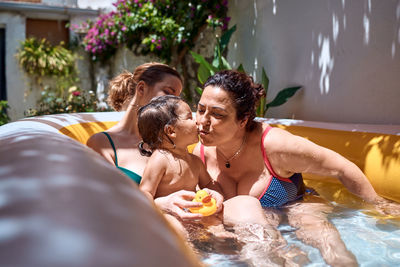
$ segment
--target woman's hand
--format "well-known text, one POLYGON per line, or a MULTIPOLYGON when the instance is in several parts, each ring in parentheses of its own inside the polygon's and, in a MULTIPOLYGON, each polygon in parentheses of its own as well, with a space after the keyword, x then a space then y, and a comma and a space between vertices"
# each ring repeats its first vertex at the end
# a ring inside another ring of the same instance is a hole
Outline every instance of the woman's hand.
POLYGON ((215 212, 217 213, 221 211, 223 207, 223 203, 224 199, 222 195, 218 192, 217 191, 206 188, 201 189, 205 191, 209 194, 210 196, 216 200, 217 211, 215 212))
POLYGON ((378 212, 384 215, 390 215, 396 217, 400 217, 400 203, 395 202, 378 196, 374 202, 375 208, 378 212))
POLYGON ((154 201, 157 207, 159 207, 163 212, 171 214, 183 220, 191 220, 202 219, 203 215, 196 213, 192 213, 188 210, 189 208, 200 207, 202 206, 202 203, 192 201, 195 196, 195 192, 188 191, 184 190, 180 190, 169 195, 168 196, 156 198, 154 201))

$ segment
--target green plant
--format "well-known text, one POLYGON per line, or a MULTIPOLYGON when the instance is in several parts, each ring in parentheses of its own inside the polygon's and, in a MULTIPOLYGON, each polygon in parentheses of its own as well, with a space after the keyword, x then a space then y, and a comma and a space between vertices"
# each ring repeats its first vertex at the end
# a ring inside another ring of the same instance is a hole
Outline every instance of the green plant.
POLYGON ((55 46, 51 45, 46 39, 38 40, 35 38, 29 38, 22 42, 21 41, 21 46, 16 55, 19 63, 22 69, 33 78, 40 87, 44 87, 43 83, 43 77, 53 77, 55 82, 55 87, 54 89, 61 98, 66 90, 78 82, 77 71, 75 65, 75 57, 73 52, 63 47, 63 42, 55 46))
POLYGON ((25 116, 29 117, 32 116, 65 113, 88 112, 103 111, 107 110, 101 110, 97 108, 97 100, 95 95, 92 91, 86 92, 81 91, 78 87, 72 87, 68 90, 68 94, 64 97, 60 97, 55 94, 51 89, 47 87, 43 91, 38 109, 30 109, 25 112, 25 116))
MULTIPOLYGON (((197 73, 197 77, 200 84, 204 84, 206 80, 217 72, 223 70, 228 70, 232 69, 230 65, 226 59, 223 55, 229 43, 230 39, 232 35, 236 29, 236 25, 225 32, 220 38, 218 36, 216 39, 217 43, 214 50, 214 54, 212 62, 210 63, 201 55, 191 51, 190 52, 193 57, 198 64, 199 62, 199 67, 197 73)), ((269 84, 269 79, 266 73, 264 68, 262 68, 261 79, 261 83, 265 89, 265 93, 266 97, 263 97, 260 101, 260 103, 257 109, 257 116, 265 117, 268 108, 273 107, 279 106, 287 102, 287 100, 295 94, 302 87, 300 86, 291 87, 280 90, 276 96, 273 100, 267 103, 267 96, 269 84)), ((246 73, 242 64, 240 64, 237 70, 246 73)), ((196 91, 201 95, 203 90, 197 86, 196 91)))
POLYGON ((120 45, 126 45, 138 54, 146 54, 150 53, 154 54, 166 62, 170 62, 172 55, 179 62, 189 49, 193 47, 199 34, 208 26, 225 28, 229 20, 226 16, 228 0, 191 0, 187 1, 177 0, 119 0, 113 4, 117 10, 99 16, 95 22, 88 21, 80 25, 71 25, 71 29, 77 32, 82 32, 86 28, 87 33, 83 40, 83 44, 87 52, 89 52, 94 60, 105 60, 112 56, 120 45))
POLYGON ((62 43, 53 47, 46 39, 39 40, 34 38, 30 38, 23 41, 17 55, 20 66, 29 76, 33 78, 36 84, 41 89, 41 96, 38 102, 38 107, 25 111, 25 116, 31 116, 51 114, 77 112, 89 112, 98 111, 96 98, 93 92, 86 93, 79 89, 76 85, 79 81, 75 64, 76 57, 73 52, 63 47, 62 43), (46 77, 51 80, 42 79, 46 77))
POLYGON ((7 113, 7 109, 9 108, 8 103, 7 101, 3 100, 1 100, 0 103, 0 126, 5 124, 9 122, 10 120, 10 119, 7 113))

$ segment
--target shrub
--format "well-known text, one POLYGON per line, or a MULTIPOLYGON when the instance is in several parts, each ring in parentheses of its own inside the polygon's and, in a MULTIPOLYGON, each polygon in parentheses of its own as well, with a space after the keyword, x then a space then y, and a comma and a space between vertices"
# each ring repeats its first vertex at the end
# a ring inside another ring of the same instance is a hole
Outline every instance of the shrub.
POLYGON ((72 51, 64 47, 62 43, 55 46, 51 45, 46 39, 38 40, 34 38, 29 38, 22 42, 19 50, 16 56, 22 69, 32 78, 41 91, 41 96, 38 102, 38 107, 25 111, 25 116, 31 116, 51 114, 75 112, 87 112, 98 111, 96 98, 93 92, 85 93, 75 85, 80 82, 79 81, 75 64, 76 57, 72 51), (43 77, 50 77, 50 81, 44 81, 43 77))
POLYGON ((109 111, 105 109, 101 110, 97 108, 97 100, 95 95, 93 91, 85 92, 81 91, 78 87, 71 87, 68 92, 67 97, 59 97, 50 89, 46 87, 42 94, 38 109, 30 109, 25 112, 25 116, 29 117, 31 116, 35 116, 52 114, 67 113, 86 112, 109 111))
POLYGON ((0 103, 0 126, 5 124, 9 122, 10 120, 10 119, 7 113, 7 109, 9 108, 8 103, 7 101, 3 100, 1 100, 0 103))
POLYGON ((151 52, 169 64, 172 55, 178 55, 178 63, 186 52, 195 45, 198 35, 208 26, 226 28, 229 18, 226 17, 228 0, 192 0, 188 1, 174 0, 118 0, 114 5, 117 10, 102 15, 94 22, 90 22, 80 25, 73 25, 71 29, 82 30, 82 25, 87 27, 87 33, 83 40, 83 44, 87 52, 91 54, 93 60, 105 60, 112 56, 120 45, 126 45, 134 51, 135 53, 145 55, 151 52))

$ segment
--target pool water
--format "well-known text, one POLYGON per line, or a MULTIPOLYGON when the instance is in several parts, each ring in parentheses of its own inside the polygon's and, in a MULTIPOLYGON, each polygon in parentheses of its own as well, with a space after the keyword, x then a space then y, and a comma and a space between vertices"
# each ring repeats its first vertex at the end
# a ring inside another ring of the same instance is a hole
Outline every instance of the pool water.
MULTIPOLYGON (((400 218, 394 218, 390 216, 379 216, 371 207, 364 203, 358 198, 353 196, 339 184, 325 184, 311 181, 306 184, 315 188, 320 195, 331 203, 334 207, 333 212, 328 215, 328 219, 337 228, 346 247, 353 253, 360 267, 379 266, 400 266, 400 218)), ((240 255, 241 245, 238 241, 232 240, 221 241, 211 237, 203 239, 203 241, 199 240, 193 242, 204 263, 211 266, 253 266, 248 260, 243 260, 240 255)), ((283 221, 283 222, 278 228, 288 243, 288 248, 296 246, 308 255, 309 262, 302 266, 328 266, 322 258, 318 249, 305 244, 298 240, 295 233, 295 229, 283 221)), ((268 253, 265 253, 265 257, 268 257, 268 253)))

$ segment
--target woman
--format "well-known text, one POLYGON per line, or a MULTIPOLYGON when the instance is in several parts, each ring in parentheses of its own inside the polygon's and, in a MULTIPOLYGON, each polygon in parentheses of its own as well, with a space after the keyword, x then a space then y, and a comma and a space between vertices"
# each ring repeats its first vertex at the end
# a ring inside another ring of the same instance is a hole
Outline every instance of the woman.
MULTIPOLYGON (((352 266, 357 265, 356 259, 346 248, 334 226, 327 221, 326 214, 333 209, 317 196, 307 196, 307 202, 301 201, 304 193, 304 186, 301 173, 309 173, 336 177, 352 192, 368 202, 376 204, 378 208, 384 206, 398 210, 398 206, 378 196, 365 176, 357 166, 335 152, 317 145, 305 139, 278 128, 272 128, 267 124, 254 121, 256 104, 264 92, 262 86, 254 83, 251 77, 235 71, 222 71, 209 78, 205 84, 203 93, 199 102, 196 118, 199 130, 201 144, 196 147, 194 153, 201 157, 211 177, 219 182, 223 190, 224 199, 228 199, 224 204, 224 220, 226 224, 239 225, 245 223, 253 223, 265 226, 270 237, 284 243, 284 239, 276 228, 280 224, 281 214, 277 208, 283 207, 290 225, 297 229, 296 234, 303 242, 318 248, 327 263, 334 266, 341 265, 352 266), (265 213, 262 206, 269 210, 265 213)), ((176 214, 181 214, 181 218, 186 218, 186 214, 181 211, 187 204, 180 194, 165 198, 155 199, 159 206, 176 214)))
MULTIPOLYGON (((280 221, 280 215, 276 208, 285 207, 289 224, 296 229, 296 234, 302 241, 318 248, 326 262, 331 265, 357 265, 355 258, 346 248, 334 226, 329 223, 325 216, 332 209, 317 196, 309 196, 307 202, 299 201, 304 193, 304 186, 301 173, 309 173, 336 177, 352 192, 365 200, 378 206, 389 205, 398 210, 398 206, 378 196, 361 170, 354 164, 335 152, 317 145, 305 139, 278 128, 272 128, 267 124, 254 121, 256 107, 259 99, 264 93, 262 86, 254 83, 251 77, 237 71, 222 71, 209 78, 205 84, 203 93, 199 102, 196 116, 199 129, 201 144, 197 146, 194 153, 201 157, 211 176, 220 183, 225 199, 225 223, 237 224, 249 222, 277 226, 280 221), (261 207, 269 208, 268 219, 261 207)), ((280 239, 280 234, 277 230, 274 234, 280 239)))
POLYGON ((137 112, 140 107, 148 103, 153 97, 167 94, 178 96, 182 90, 182 80, 178 72, 172 68, 164 64, 158 63, 146 63, 137 67, 133 73, 127 72, 121 74, 110 81, 107 102, 117 111, 126 111, 122 119, 114 126, 105 132, 97 133, 89 138, 87 145, 96 151, 111 163, 136 182, 139 184, 148 158, 141 155, 137 146, 141 140, 137 124, 137 112))

